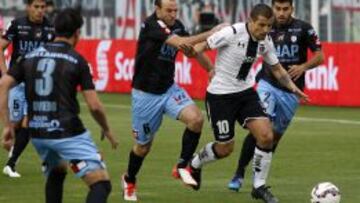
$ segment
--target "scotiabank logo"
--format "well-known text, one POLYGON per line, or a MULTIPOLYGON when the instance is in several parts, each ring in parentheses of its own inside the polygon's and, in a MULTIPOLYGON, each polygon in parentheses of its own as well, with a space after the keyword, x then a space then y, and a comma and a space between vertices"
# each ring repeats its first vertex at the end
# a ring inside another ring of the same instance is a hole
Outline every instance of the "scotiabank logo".
POLYGON ((96 89, 102 91, 106 89, 109 79, 109 71, 108 60, 108 56, 107 54, 110 49, 112 42, 111 40, 106 40, 104 41, 100 41, 96 51, 96 60, 98 76, 97 78, 98 78, 95 82, 96 89))
POLYGON ((115 65, 116 67, 115 80, 118 80, 131 81, 134 73, 134 65, 135 61, 134 58, 127 58, 125 57, 123 51, 122 53, 121 51, 117 53, 115 57, 115 65))
MULTIPOLYGON (((116 72, 115 75, 115 80, 120 81, 131 81, 134 74, 134 68, 135 62, 134 58, 130 58, 125 56, 124 52, 120 51, 116 54, 115 59, 116 72)), ((192 80, 191 73, 192 64, 190 62, 187 57, 183 57, 182 60, 177 60, 175 64, 175 77, 174 79, 177 83, 182 84, 192 84, 192 80)))
POLYGON ((175 68, 175 77, 174 79, 176 83, 181 84, 192 84, 191 70, 192 66, 187 57, 183 56, 182 60, 180 61, 176 61, 175 68))
POLYGON ((334 64, 334 57, 330 56, 328 60, 327 64, 322 65, 318 66, 318 67, 306 72, 305 78, 306 88, 310 90, 322 90, 333 91, 337 91, 339 90, 338 79, 338 72, 339 68, 334 64))

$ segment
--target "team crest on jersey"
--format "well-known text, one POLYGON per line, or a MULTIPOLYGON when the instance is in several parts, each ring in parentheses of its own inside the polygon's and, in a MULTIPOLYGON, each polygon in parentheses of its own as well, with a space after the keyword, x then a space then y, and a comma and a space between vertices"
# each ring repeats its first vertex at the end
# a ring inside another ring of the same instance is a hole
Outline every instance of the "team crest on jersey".
POLYGON ((291 35, 291 42, 293 42, 293 43, 297 41, 297 36, 293 35, 292 37, 291 35))
POLYGON ((42 31, 40 29, 36 29, 38 30, 35 30, 35 38, 41 38, 42 34, 42 31))
POLYGON ((277 36, 276 41, 279 42, 284 41, 285 35, 286 34, 281 34, 277 36))

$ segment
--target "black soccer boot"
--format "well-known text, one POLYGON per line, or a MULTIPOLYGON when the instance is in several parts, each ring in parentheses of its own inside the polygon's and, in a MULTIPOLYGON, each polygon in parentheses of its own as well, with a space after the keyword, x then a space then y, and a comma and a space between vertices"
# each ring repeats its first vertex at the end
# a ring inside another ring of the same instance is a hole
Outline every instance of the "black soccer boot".
POLYGON ((264 185, 256 189, 254 187, 251 193, 251 196, 255 199, 260 199, 264 201, 266 203, 277 203, 280 201, 270 192, 269 188, 271 187, 267 186, 264 185))

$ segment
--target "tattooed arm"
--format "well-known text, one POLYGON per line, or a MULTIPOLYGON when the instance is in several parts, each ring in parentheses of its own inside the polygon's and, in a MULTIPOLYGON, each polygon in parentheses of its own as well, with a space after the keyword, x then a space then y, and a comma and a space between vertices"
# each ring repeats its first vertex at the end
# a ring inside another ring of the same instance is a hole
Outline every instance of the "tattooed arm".
POLYGON ((286 70, 282 67, 280 63, 276 63, 278 64, 273 65, 271 69, 273 74, 280 84, 288 89, 295 94, 300 98, 306 101, 308 101, 308 96, 301 91, 294 83, 291 79, 290 75, 286 72, 286 70))

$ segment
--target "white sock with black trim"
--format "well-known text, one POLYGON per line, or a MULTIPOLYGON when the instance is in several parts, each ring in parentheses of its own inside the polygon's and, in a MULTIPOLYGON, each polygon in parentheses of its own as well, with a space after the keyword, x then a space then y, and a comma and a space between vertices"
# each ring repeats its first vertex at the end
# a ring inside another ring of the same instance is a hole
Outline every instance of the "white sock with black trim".
POLYGON ((213 142, 209 142, 211 143, 206 144, 194 157, 192 160, 190 165, 194 168, 197 169, 201 168, 204 165, 218 159, 216 156, 214 151, 213 150, 213 146, 215 143, 213 142))
POLYGON ((254 188, 257 188, 261 186, 266 184, 266 180, 268 176, 271 164, 272 157, 272 153, 271 151, 267 152, 256 147, 255 150, 253 160, 253 176, 254 174, 253 184, 254 188))

